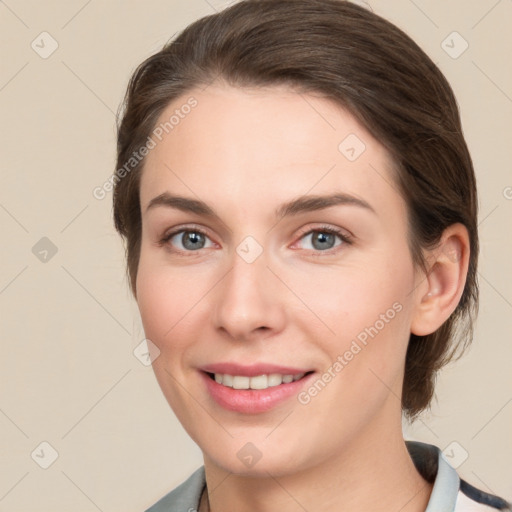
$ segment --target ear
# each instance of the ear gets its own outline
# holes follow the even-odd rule
[[[428,273],[418,274],[419,284],[415,288],[414,312],[411,325],[411,332],[416,335],[423,336],[433,333],[446,321],[456,308],[462,295],[466,280],[469,262],[469,237],[466,227],[459,222],[446,228],[437,247],[426,254],[426,259],[428,263]]]

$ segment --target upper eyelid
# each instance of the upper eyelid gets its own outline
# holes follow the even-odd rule
[[[348,237],[353,236],[351,232],[345,228],[337,227],[328,225],[324,223],[320,226],[314,227],[308,227],[299,229],[299,235],[302,236],[309,233],[314,232],[331,231],[336,232],[346,232]],[[181,227],[171,228],[164,231],[163,237],[175,235],[182,232],[193,231],[197,231],[209,236],[208,233],[209,229],[199,225],[192,224]]]
[[[195,231],[203,233],[207,235],[209,230],[203,226],[197,225],[191,224],[193,225],[180,226],[168,229],[164,231],[162,237],[173,236],[182,232]]]
[[[341,236],[345,236],[349,238],[353,237],[352,233],[345,228],[339,227],[331,226],[325,223],[321,225],[316,227],[310,227],[299,230],[299,236],[303,236],[312,232],[324,232],[322,231],[332,232]]]

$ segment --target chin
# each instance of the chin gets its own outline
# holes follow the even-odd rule
[[[246,435],[242,437],[230,439],[230,443],[211,445],[207,442],[199,445],[203,453],[205,465],[212,465],[230,473],[240,476],[257,478],[273,476],[278,477],[291,474],[305,468],[305,461],[307,461],[306,465],[310,465],[313,458],[307,451],[305,446],[284,446],[279,442],[272,442],[264,437],[269,435],[267,429],[257,440],[255,436],[251,438],[255,440],[250,442],[251,437]],[[296,456],[300,453],[300,459]]]

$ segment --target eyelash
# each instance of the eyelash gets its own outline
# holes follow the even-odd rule
[[[345,232],[329,226],[324,225],[319,227],[301,232],[299,236],[299,240],[312,233],[326,233],[338,236],[341,240],[342,244],[330,249],[323,251],[313,251],[312,255],[316,257],[324,255],[329,255],[337,252],[342,245],[353,245],[353,237]],[[158,242],[159,247],[167,244],[175,235],[188,232],[199,233],[209,238],[207,233],[202,228],[191,226],[192,227],[182,228],[165,234]],[[177,249],[172,249],[172,252],[182,254],[189,254],[200,251],[184,251]]]

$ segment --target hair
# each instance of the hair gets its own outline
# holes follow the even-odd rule
[[[476,180],[470,155],[463,136],[457,103],[449,83],[433,62],[412,39],[396,26],[367,9],[343,0],[243,0],[220,12],[200,19],[186,28],[158,52],[141,63],[131,77],[118,119],[117,171],[114,175],[113,211],[115,226],[126,242],[127,271],[132,292],[136,297],[136,280],[142,234],[139,187],[144,158],[137,162],[129,172],[121,172],[134,153],[145,145],[159,117],[170,102],[190,91],[218,80],[234,87],[267,87],[285,85],[299,92],[319,94],[343,107],[387,149],[393,160],[396,185],[408,206],[408,242],[414,264],[428,272],[423,250],[435,249],[446,227],[460,222],[468,229],[470,250],[468,274],[462,296],[454,312],[436,332],[425,336],[410,335],[406,357],[401,409],[410,421],[431,404],[437,372],[450,361],[459,357],[472,340],[474,319],[478,309],[477,261],[478,251]]]

